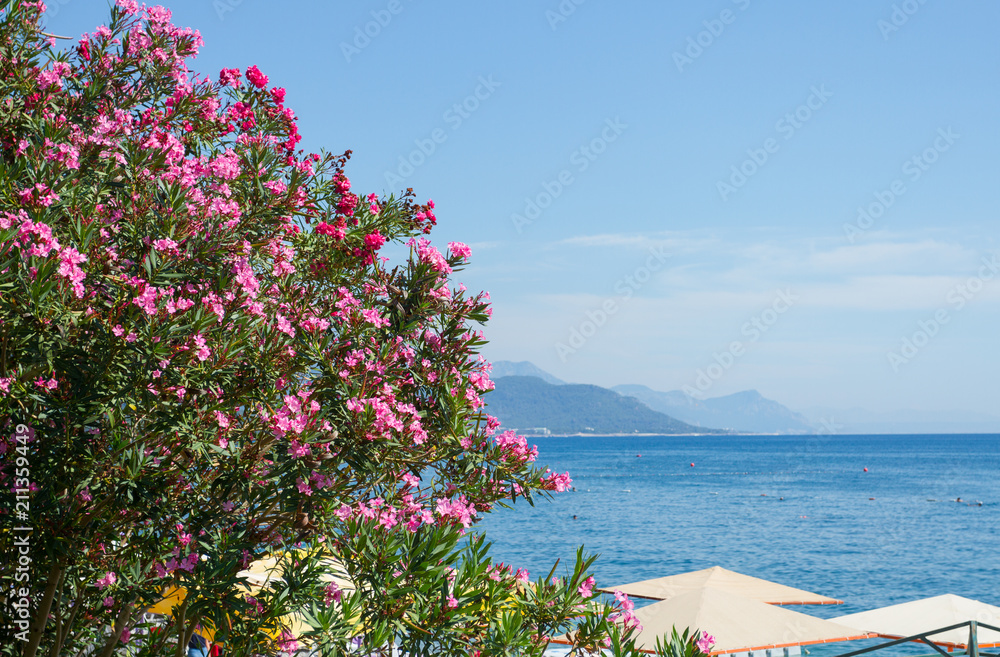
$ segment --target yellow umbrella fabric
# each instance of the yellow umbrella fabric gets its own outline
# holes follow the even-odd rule
[[[620,590],[631,597],[658,600],[665,600],[677,595],[710,587],[756,601],[774,605],[813,604],[843,604],[840,600],[739,573],[716,566],[707,569],[599,589],[603,592],[610,593]]]
[[[274,556],[259,559],[249,564],[248,568],[237,574],[247,580],[246,584],[239,587],[247,593],[254,594],[270,582],[280,578],[286,560],[304,554],[304,550],[294,550]],[[183,587],[172,586],[165,590],[162,598],[147,609],[147,613],[171,616],[174,610],[183,604],[187,593]],[[355,586],[348,577],[341,563],[335,557],[324,557],[321,561],[337,574],[326,574],[321,576],[321,581],[334,582],[342,590],[354,590]],[[283,619],[290,627],[296,637],[308,629],[299,617],[293,615]],[[198,632],[211,643],[214,639],[215,631],[210,625],[202,625]],[[265,631],[273,638],[279,638],[280,632],[273,629]]]

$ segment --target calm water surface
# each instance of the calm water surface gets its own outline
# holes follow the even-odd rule
[[[489,515],[478,527],[493,541],[495,558],[530,569],[533,577],[547,573],[556,559],[572,560],[578,545],[600,555],[594,571],[600,586],[630,582],[719,565],[729,569],[843,599],[845,605],[791,608],[827,618],[949,592],[1000,606],[1000,435],[921,436],[570,437],[532,439],[539,447],[539,462],[571,475],[576,489],[531,507],[525,503]],[[855,645],[839,644],[844,653]]]

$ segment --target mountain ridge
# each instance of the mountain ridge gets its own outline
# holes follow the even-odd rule
[[[527,435],[558,435],[589,434],[599,435],[622,434],[634,435],[641,434],[670,435],[691,434],[723,434],[728,432],[712,428],[697,427],[651,409],[639,400],[599,386],[584,384],[551,384],[535,376],[507,376],[494,379],[495,389],[483,398],[487,405],[487,412],[501,420],[503,426]]]
[[[694,427],[726,428],[739,433],[822,434],[916,434],[1000,433],[1000,416],[983,413],[923,410],[871,411],[859,408],[841,409],[814,407],[798,412],[765,397],[755,388],[713,398],[697,399],[679,390],[663,392],[639,384],[625,384],[603,389],[637,399],[647,407]],[[525,374],[549,380],[552,385],[574,385],[557,378],[528,361],[498,361],[493,363],[494,380],[500,380],[510,375]]]
[[[712,398],[697,399],[679,391],[660,392],[645,386],[632,384],[611,387],[617,392],[639,399],[652,409],[692,424],[720,427],[742,432],[796,434],[814,433],[815,427],[806,417],[789,409],[778,402],[766,398],[757,391],[752,389]]]

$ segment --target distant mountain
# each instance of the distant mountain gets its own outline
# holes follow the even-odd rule
[[[516,429],[519,433],[592,434],[643,433],[655,434],[726,433],[718,430],[695,427],[651,409],[638,400],[598,386],[571,384],[554,385],[534,376],[506,376],[494,378],[496,388],[484,397],[488,412],[500,419],[504,428]]]
[[[701,400],[696,399],[680,391],[660,392],[641,385],[620,385],[612,388],[615,392],[637,398],[652,409],[697,426],[713,426],[742,432],[763,433],[813,433],[817,430],[806,417],[792,411],[778,402],[765,398],[755,390],[744,391],[725,396]]]
[[[527,361],[514,362],[510,361],[497,361],[492,363],[493,369],[491,375],[491,379],[495,379],[513,376],[531,376],[539,378],[550,384],[557,385],[563,385],[567,383],[559,379],[539,368],[532,363]]]

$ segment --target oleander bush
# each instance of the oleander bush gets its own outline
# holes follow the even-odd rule
[[[631,653],[635,623],[628,600],[600,603],[582,551],[571,569],[530,581],[527,573],[492,561],[486,541],[465,534],[481,515],[521,498],[531,501],[568,487],[569,478],[534,464],[536,451],[484,412],[482,396],[492,388],[477,326],[489,317],[488,295],[471,293],[448,279],[470,258],[468,246],[451,242],[443,252],[426,239],[436,221],[433,202],[418,204],[411,190],[385,198],[354,192],[344,169],[350,154],[305,153],[285,92],[255,67],[222,70],[213,80],[187,68],[202,42],[197,31],[172,25],[169,10],[118,0],[108,23],[65,48],[43,32],[43,3],[0,0],[0,417],[0,511],[1,655],[181,655],[196,631],[223,645],[228,656],[304,651],[325,655],[372,653],[393,644],[411,655],[539,655],[553,637],[564,635],[582,649],[610,645],[617,654]],[[276,570],[264,584],[251,582],[244,569],[271,556]],[[393,265],[380,251],[390,243],[410,245],[406,260]],[[158,624],[143,612],[167,606]]]

